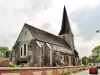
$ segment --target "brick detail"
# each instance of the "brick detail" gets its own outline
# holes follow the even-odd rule
[[[64,73],[68,72],[68,70],[66,69],[64,69]]]
[[[42,75],[42,72],[44,71],[34,71],[33,74],[36,75]]]
[[[54,69],[52,73],[55,75],[59,75],[57,70],[55,68],[55,71]]]
[[[47,75],[47,74],[44,70],[41,75]]]
[[[62,74],[62,72],[63,74],[62,69],[58,69],[57,72],[58,70],[58,74]]]
[[[0,75],[59,75],[64,74],[68,72],[70,72],[70,73],[76,70],[83,69],[84,68],[89,69],[89,65],[88,67],[84,67],[83,65],[83,67],[81,66],[77,67],[79,66],[75,67],[64,67],[60,68],[62,67],[58,68],[36,68],[32,67],[34,68],[20,69],[22,68],[16,69],[11,69],[9,68],[5,69],[1,68],[0,71]]]
[[[2,75],[2,72],[0,70],[0,75]]]
[[[47,70],[46,73],[46,75],[53,75],[52,70]]]

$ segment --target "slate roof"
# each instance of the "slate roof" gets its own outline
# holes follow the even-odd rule
[[[24,26],[26,26],[29,30],[34,38],[38,40],[46,42],[60,46],[61,46],[71,49],[70,45],[66,43],[64,39],[63,39],[58,36],[52,34],[48,32],[44,31],[32,26],[25,23]]]
[[[17,45],[21,42],[16,41],[13,47],[13,49],[17,47]]]
[[[64,7],[63,12],[62,23],[61,30],[59,34],[59,35],[64,34],[72,33],[73,34],[71,29],[68,17],[65,6]]]
[[[74,49],[75,56],[78,56],[78,52],[75,50]]]

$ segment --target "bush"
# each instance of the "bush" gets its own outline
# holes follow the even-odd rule
[[[78,70],[75,71],[78,72]]]
[[[75,70],[74,69],[73,73],[79,72],[83,70],[87,70],[84,68],[83,69]]]
[[[72,72],[74,73],[79,72],[77,71],[79,70],[75,70],[75,71]]]
[[[75,71],[72,72],[75,73]]]
[[[9,67],[18,67],[14,64],[10,64]]]
[[[69,75],[70,73],[71,72],[67,72],[67,73],[61,75]]]
[[[86,70],[84,67],[83,70]]]
[[[81,71],[82,71],[82,69],[78,70]]]
[[[67,73],[70,74],[70,72]]]

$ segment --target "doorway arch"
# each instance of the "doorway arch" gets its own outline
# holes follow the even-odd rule
[[[66,54],[64,57],[64,59],[65,65],[68,66],[69,64],[69,58]]]
[[[71,58],[72,65],[75,66],[75,57],[73,55]]]

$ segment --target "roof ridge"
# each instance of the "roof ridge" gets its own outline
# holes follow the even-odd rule
[[[53,34],[43,30],[35,27],[26,23],[25,22],[24,26],[28,26],[27,27],[35,39],[36,39],[47,42],[61,46],[63,46],[68,48],[69,47],[70,49],[70,45],[68,45],[68,43],[62,38]],[[41,34],[42,34],[42,35],[41,36]]]
[[[26,23],[23,25],[26,25],[34,28],[38,30],[40,30],[44,32],[48,33],[54,36],[58,37],[62,39],[62,38],[49,32],[42,29],[40,29],[31,25],[30,25]]]

